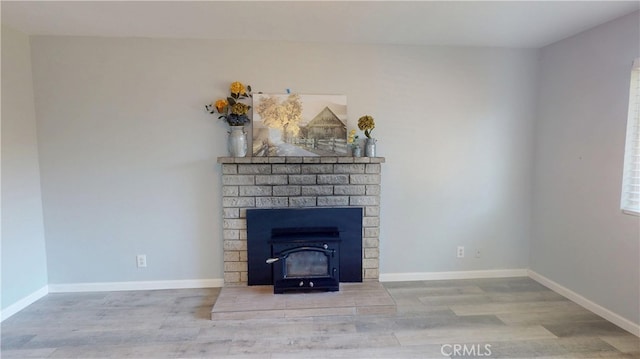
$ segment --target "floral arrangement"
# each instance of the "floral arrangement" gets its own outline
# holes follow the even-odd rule
[[[356,134],[356,130],[354,129],[350,131],[347,140],[348,144],[352,147],[357,147],[359,146],[358,141],[359,136],[357,135]]]
[[[241,100],[251,98],[251,86],[246,86],[240,82],[237,81],[230,84],[230,96],[225,99],[219,99],[213,103],[205,106],[206,110],[211,114],[218,113],[220,114],[219,119],[223,119],[231,126],[242,126],[250,122],[247,114],[251,106],[250,106],[239,101]]]
[[[369,115],[365,115],[365,116],[360,117],[358,121],[358,128],[363,131],[364,131],[364,133],[367,138],[371,138],[371,133],[372,131],[375,127],[375,123],[373,117]]]

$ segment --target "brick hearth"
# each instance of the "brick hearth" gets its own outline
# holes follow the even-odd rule
[[[240,286],[247,285],[247,250],[246,209],[255,208],[351,207],[363,207],[363,277],[365,281],[379,281],[379,243],[380,181],[381,163],[385,162],[384,158],[352,157],[220,157],[217,162],[222,164],[223,222],[224,256],[224,276],[225,286]]]

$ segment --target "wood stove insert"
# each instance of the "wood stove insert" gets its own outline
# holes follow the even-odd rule
[[[289,291],[310,290],[339,291],[340,241],[340,233],[336,227],[304,227],[300,228],[273,228],[270,242],[273,256],[264,262],[273,265],[273,271],[274,293],[278,294]]]
[[[315,208],[311,209],[247,209],[248,285],[274,285],[274,293],[304,290],[315,290],[338,291],[340,282],[362,282],[362,208]]]

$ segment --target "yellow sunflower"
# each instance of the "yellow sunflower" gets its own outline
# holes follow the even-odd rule
[[[231,83],[230,88],[230,92],[235,95],[242,95],[246,94],[246,89],[244,85],[240,82],[236,82],[238,81]]]

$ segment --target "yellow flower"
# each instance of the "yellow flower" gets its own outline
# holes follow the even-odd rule
[[[373,117],[368,115],[367,115],[360,117],[358,121],[358,127],[359,129],[364,131],[366,137],[371,138],[370,135],[371,131],[375,128],[375,123]]]
[[[225,98],[221,98],[212,103],[205,106],[206,111],[210,113],[210,114],[219,113],[218,119],[222,119],[232,126],[239,125],[243,125],[251,121],[247,115],[251,106],[239,102],[251,98],[251,86],[247,85],[246,88],[243,83],[237,81],[230,84],[230,96]]]
[[[224,99],[220,99],[215,102],[215,106],[216,110],[220,113],[222,113],[226,112],[226,109],[228,105],[228,102]]]
[[[354,129],[350,131],[348,137],[347,142],[351,144],[355,141],[356,135],[356,130]]]
[[[238,81],[234,82],[230,85],[230,92],[233,94],[238,95],[242,95],[246,94],[246,90],[244,85],[240,82],[236,82]]]
[[[232,114],[239,115],[245,115],[248,111],[250,107],[249,106],[238,102],[231,106],[231,110]]]

